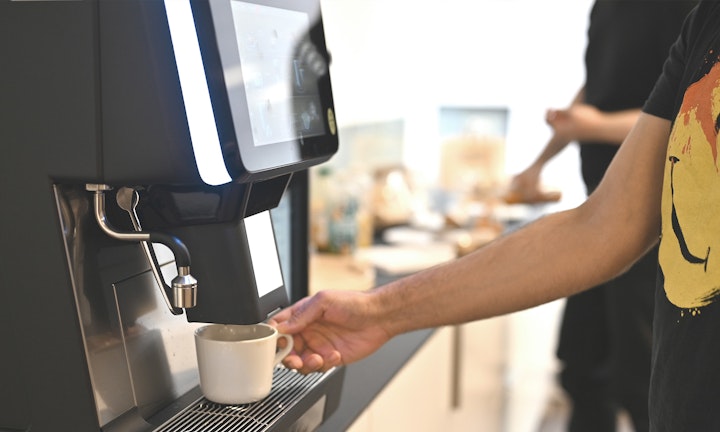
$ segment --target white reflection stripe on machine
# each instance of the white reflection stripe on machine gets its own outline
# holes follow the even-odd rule
[[[276,244],[270,211],[267,210],[245,218],[244,221],[248,243],[258,294],[260,298],[271,292],[275,289],[283,286],[282,272]]]
[[[225,165],[220,145],[218,133],[203,64],[191,7],[189,0],[164,0],[165,8],[184,102],[195,159],[202,180],[208,185],[218,185],[230,182],[231,178]]]

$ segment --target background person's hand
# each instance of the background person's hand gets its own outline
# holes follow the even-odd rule
[[[574,141],[592,139],[592,130],[602,121],[603,113],[596,108],[590,105],[582,103],[576,103],[565,109],[552,109],[547,111],[546,116],[546,123],[553,129],[554,135],[566,141]]]
[[[537,164],[533,164],[521,172],[515,175],[511,180],[508,190],[502,198],[508,204],[528,203],[529,204],[549,202],[557,202],[561,197],[560,191],[545,191],[541,188],[540,181],[540,176],[542,169],[542,165]]]
[[[511,180],[508,193],[505,200],[509,203],[518,202],[526,202],[532,198],[541,194],[540,185],[540,177],[542,166],[534,165],[530,165],[529,167],[514,176]]]

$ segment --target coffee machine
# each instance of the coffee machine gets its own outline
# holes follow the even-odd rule
[[[210,403],[200,395],[192,331],[203,323],[260,323],[307,291],[307,169],[330,158],[337,151],[338,142],[319,0],[0,0],[0,195],[4,204],[0,219],[0,288],[3,310],[0,321],[0,431],[138,431],[313,430],[336,408],[343,369],[305,376],[277,367],[272,393],[266,400],[245,406],[223,406]]]

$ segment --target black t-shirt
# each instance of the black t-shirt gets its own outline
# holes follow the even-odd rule
[[[679,33],[684,19],[696,2],[679,0],[661,1],[635,0],[597,0],[592,9],[588,31],[588,43],[585,54],[586,75],[585,86],[585,102],[603,111],[617,111],[642,107],[660,74],[669,50]],[[588,190],[592,191],[600,181],[617,150],[618,145],[595,143],[580,143],[581,159],[583,178]]]
[[[653,368],[650,393],[651,431],[720,431],[720,166],[718,152],[718,131],[720,124],[720,1],[703,1],[690,16],[663,69],[663,73],[644,108],[645,112],[673,121],[667,149],[662,197],[662,230],[659,251],[659,275],[656,293],[653,352]]]

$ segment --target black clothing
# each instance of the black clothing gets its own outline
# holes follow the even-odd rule
[[[612,281],[568,298],[565,306],[558,349],[558,357],[563,363],[560,380],[573,404],[569,428],[571,432],[607,432],[616,430],[617,409],[623,408],[630,415],[636,432],[649,431],[648,396],[652,338],[653,296],[657,263],[656,247],[624,274]],[[592,8],[585,59],[586,75],[584,102],[604,111],[637,109],[643,106],[661,72],[671,46],[679,34],[684,18],[696,3],[691,1],[597,0]],[[589,195],[596,188],[619,147],[616,144],[580,143],[582,174]]]
[[[720,197],[718,161],[718,103],[720,92],[720,1],[703,1],[689,18],[644,109],[648,113],[673,121],[667,153],[662,205],[662,227],[656,295],[650,402],[652,431],[720,431],[720,422],[720,305],[718,291],[720,284],[720,261],[716,257],[720,240],[720,223],[717,208]]]
[[[677,0],[597,0],[591,11],[587,45],[585,55],[586,76],[584,102],[603,111],[616,111],[639,108],[643,106],[661,72],[671,46],[679,34],[684,19],[696,2]],[[596,188],[619,147],[616,145],[580,142],[582,175],[589,192]]]
[[[616,430],[617,409],[622,408],[629,413],[636,432],[649,430],[648,396],[652,334],[654,276],[657,268],[657,251],[654,249],[634,265],[631,270],[610,282],[568,298],[565,306],[558,349],[558,358],[564,362],[559,381],[572,400],[572,413],[568,427],[568,431],[603,432]]]

